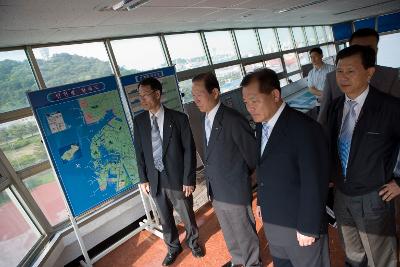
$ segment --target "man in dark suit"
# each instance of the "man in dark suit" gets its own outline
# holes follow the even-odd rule
[[[247,120],[238,112],[222,104],[219,99],[220,89],[218,81],[213,73],[205,73],[192,78],[192,90],[193,98],[200,111],[205,113],[203,124],[204,134],[204,146],[205,150],[204,161],[208,192],[223,233],[227,247],[233,259],[222,266],[262,266],[259,257],[259,242],[255,227],[255,221],[251,206],[252,192],[250,175],[254,171],[256,162],[256,147],[254,134]]]
[[[394,68],[376,65],[375,68],[375,72],[370,81],[370,84],[377,89],[396,97],[400,97],[400,91],[399,70]],[[320,113],[317,120],[322,124],[326,124],[329,106],[334,99],[343,95],[343,93],[340,89],[336,81],[336,72],[334,71],[328,73],[326,79],[323,91]],[[349,41],[350,45],[361,45],[368,46],[374,49],[377,54],[378,50],[379,34],[375,30],[368,28],[362,28],[353,33]]]
[[[243,88],[243,99],[249,112],[256,123],[257,151],[258,162],[256,172],[258,188],[257,196],[258,204],[257,210],[258,216],[262,217],[264,228],[275,267],[287,266],[306,267],[314,267],[329,266],[329,253],[326,233],[327,227],[325,212],[329,175],[329,160],[328,145],[321,126],[306,115],[291,108],[282,101],[278,75],[271,69],[261,69],[245,76],[241,84]]]
[[[347,266],[362,266],[393,267],[397,266],[397,247],[395,235],[394,205],[392,200],[398,193],[398,186],[399,178],[393,180],[393,171],[398,153],[400,141],[400,100],[381,92],[368,83],[373,76],[375,69],[375,51],[369,47],[357,45],[353,45],[340,51],[337,56],[336,63],[336,76],[337,82],[344,95],[334,100],[328,110],[328,120],[326,125],[329,135],[333,174],[336,188],[334,209],[338,225],[339,233],[345,249]]]
[[[138,89],[141,106],[146,111],[134,117],[134,137],[141,191],[148,193],[154,198],[161,220],[164,240],[168,248],[168,252],[163,262],[163,266],[171,265],[182,250],[179,240],[178,232],[173,215],[173,208],[177,211],[185,225],[187,243],[195,257],[203,257],[204,253],[198,243],[198,230],[193,209],[193,200],[192,193],[195,188],[196,180],[195,173],[196,163],[195,146],[188,119],[185,114],[163,107],[161,103],[162,85],[156,78],[146,78],[139,83]]]

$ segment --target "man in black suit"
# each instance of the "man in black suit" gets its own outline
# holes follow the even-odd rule
[[[400,91],[399,70],[394,68],[376,65],[374,74],[370,80],[370,84],[379,90],[394,96],[396,97],[400,97]],[[322,124],[326,124],[329,106],[335,98],[343,96],[343,93],[340,89],[336,81],[336,72],[334,71],[328,73],[326,79],[323,90],[322,101],[318,121]],[[349,45],[360,45],[372,47],[377,55],[378,52],[379,34],[375,30],[368,28],[362,28],[353,33],[349,41]]]
[[[161,220],[164,240],[168,248],[168,252],[163,262],[163,266],[171,265],[182,250],[179,240],[178,232],[173,215],[173,208],[177,211],[185,225],[187,243],[195,257],[203,257],[204,253],[198,243],[198,230],[193,209],[193,200],[192,193],[195,189],[196,179],[195,173],[196,163],[195,146],[187,115],[183,113],[168,109],[161,104],[162,85],[156,78],[146,78],[139,83],[138,89],[141,106],[146,111],[134,117],[134,137],[141,191],[148,193],[154,198]]]
[[[222,266],[262,266],[259,257],[259,242],[255,226],[255,221],[251,206],[252,192],[250,175],[255,170],[256,159],[255,155],[256,147],[254,134],[247,120],[238,112],[220,103],[220,87],[215,75],[211,73],[204,73],[192,78],[192,90],[193,98],[200,111],[205,113],[203,122],[205,155],[204,156],[205,174],[208,192],[223,233],[226,244],[231,255],[232,260]]]
[[[336,63],[336,76],[337,82],[344,95],[334,100],[329,108],[328,119],[326,127],[330,136],[330,149],[333,161],[332,165],[336,188],[334,209],[338,225],[339,233],[345,249],[347,266],[360,266],[393,267],[397,266],[397,247],[395,235],[394,205],[392,200],[398,193],[398,186],[399,178],[393,180],[393,171],[399,149],[400,139],[400,100],[381,92],[368,83],[375,72],[375,51],[370,47],[354,45],[340,51],[337,56]]]
[[[325,138],[322,128],[318,123],[302,113],[291,108],[282,101],[278,75],[271,69],[262,69],[246,75],[241,84],[243,88],[243,99],[249,112],[256,123],[257,151],[258,162],[256,172],[258,188],[257,197],[258,202],[257,213],[262,218],[265,232],[275,267],[287,266],[306,267],[314,267],[329,266],[329,253],[326,232],[327,228],[325,212],[329,175],[329,161],[328,144]]]

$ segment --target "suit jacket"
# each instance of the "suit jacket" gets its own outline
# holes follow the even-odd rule
[[[248,121],[237,111],[228,107],[221,103],[214,119],[208,145],[206,143],[204,123],[203,117],[203,128],[205,153],[204,157],[205,175],[207,183],[207,187],[210,198],[220,202],[241,205],[249,205],[252,199],[251,180],[249,176],[254,171],[256,163],[256,143],[254,133],[250,126]]]
[[[256,171],[258,186],[258,203],[261,207],[262,218],[269,243],[280,246],[289,246],[298,245],[296,231],[309,236],[319,237],[320,234],[326,234],[326,223],[325,208],[328,190],[329,172],[329,159],[328,144],[322,128],[318,123],[302,113],[293,109],[286,105],[274,127],[262,155],[261,150],[262,124],[257,124],[256,131],[259,158]]]
[[[195,146],[187,115],[183,113],[169,109],[165,107],[162,144],[163,150],[163,161],[165,173],[168,177],[167,183],[163,182],[163,186],[167,186],[170,189],[182,191],[182,185],[194,186],[196,183],[195,169],[196,169],[196,153]],[[150,183],[151,193],[154,197],[157,194],[160,182],[158,172],[155,168],[154,163],[151,136],[151,124],[148,110],[138,115],[134,118],[134,140],[139,177],[141,183],[146,182]]]
[[[399,70],[394,68],[387,67],[376,65],[375,67],[376,69],[374,74],[371,79],[370,84],[381,91],[400,98],[400,91]],[[336,98],[344,95],[338,86],[336,80],[336,75],[335,71],[334,71],[327,74],[326,80],[324,85],[322,101],[319,115],[317,120],[322,124],[326,124],[328,117],[328,109],[333,100]]]
[[[396,98],[379,91],[370,85],[370,90],[367,96],[354,129],[348,162],[346,182],[345,183],[339,157],[337,144],[343,117],[343,108],[345,99],[344,95],[334,100],[328,110],[329,114],[329,118],[326,127],[329,136],[332,159],[332,175],[336,180],[337,187],[344,193],[348,195],[360,195],[368,193],[378,189],[392,179],[393,171],[398,153],[398,149],[400,142],[400,100]]]

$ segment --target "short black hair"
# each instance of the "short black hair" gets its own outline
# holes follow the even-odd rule
[[[272,70],[267,68],[262,68],[248,74],[244,77],[240,85],[242,87],[248,86],[251,82],[257,81],[259,84],[259,88],[260,92],[265,94],[269,94],[275,89],[277,89],[281,93],[281,89],[279,80],[278,76],[275,71]]]
[[[363,67],[366,69],[370,68],[375,66],[376,56],[375,50],[371,48],[372,47],[357,45],[353,45],[339,51],[336,57],[336,61],[335,64],[337,65],[338,61],[341,59],[349,57],[356,55],[359,55],[361,58]]]
[[[152,77],[147,77],[149,78],[144,78],[143,80],[139,82],[138,87],[138,89],[141,85],[144,86],[150,86],[150,88],[154,91],[160,91],[160,96],[162,93],[162,86],[161,82],[157,79]]]
[[[203,81],[206,89],[207,89],[208,93],[211,94],[214,88],[217,88],[219,92],[220,90],[220,86],[218,81],[215,75],[211,72],[205,72],[207,73],[202,73],[195,76],[192,80],[192,82],[194,82]]]
[[[323,53],[322,49],[318,47],[316,47],[312,48],[309,52],[310,56],[311,54],[311,53],[315,52],[321,55],[323,55]]]
[[[372,36],[376,38],[378,44],[379,40],[379,35],[374,29],[370,28],[362,28],[360,29],[359,29],[352,34],[349,40],[350,45],[351,44],[354,38],[359,38],[368,37]]]

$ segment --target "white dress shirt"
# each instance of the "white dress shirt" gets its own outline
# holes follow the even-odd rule
[[[160,133],[161,139],[162,141],[163,139],[163,133],[164,115],[165,113],[163,105],[161,105],[159,110],[154,114],[152,114],[150,111],[149,113],[151,125],[152,128],[153,126],[153,121],[152,116],[155,115],[157,117],[157,121]]]
[[[354,109],[356,113],[356,120],[357,122],[360,113],[365,101],[367,96],[369,92],[369,85],[366,90],[356,98],[352,101],[354,101],[358,104],[354,107]],[[342,125],[346,114],[348,113],[349,109],[348,105],[345,104],[343,108]],[[345,102],[352,100],[346,94],[345,96]]]

